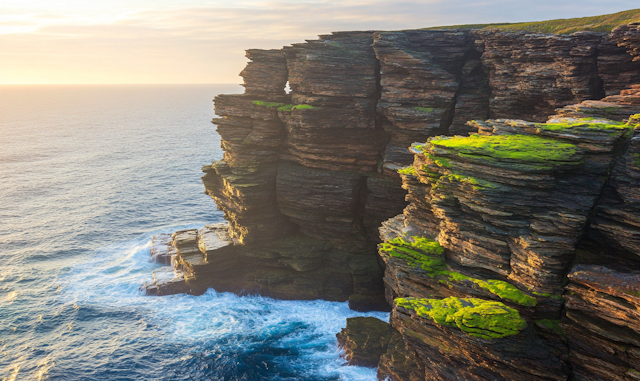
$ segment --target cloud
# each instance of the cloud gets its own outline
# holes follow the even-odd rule
[[[5,58],[0,61],[0,83],[220,83],[239,82],[238,74],[245,65],[244,50],[251,48],[276,48],[340,30],[394,30],[453,24],[530,21],[587,16],[634,8],[631,1],[564,1],[540,0],[536,2],[471,0],[463,1],[430,0],[418,1],[317,0],[313,1],[244,1],[231,2],[219,1],[208,4],[154,9],[150,7],[126,11],[95,14],[87,13],[11,13],[0,17],[0,50]]]

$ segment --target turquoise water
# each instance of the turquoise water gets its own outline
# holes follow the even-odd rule
[[[202,193],[200,166],[222,157],[217,134],[209,122],[213,115],[211,99],[218,93],[241,93],[240,85],[201,85],[197,86],[0,86],[0,259],[0,380],[375,380],[375,370],[344,365],[334,336],[351,316],[374,316],[387,320],[386,313],[355,313],[346,304],[320,301],[280,301],[259,297],[241,297],[212,290],[201,296],[178,295],[163,297],[143,297],[138,288],[158,265],[148,262],[151,235],[224,220],[210,198]]]

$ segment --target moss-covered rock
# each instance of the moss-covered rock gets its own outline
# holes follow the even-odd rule
[[[458,328],[468,335],[485,339],[495,339],[518,334],[527,327],[527,323],[519,314],[517,310],[506,306],[502,303],[475,298],[467,298],[463,299],[452,297],[444,299],[430,299],[400,298],[396,299],[396,304],[400,307],[413,310],[420,316],[429,318],[439,325]]]
[[[286,105],[284,103],[276,102],[268,102],[256,100],[252,101],[252,102],[254,105],[261,106],[268,108],[278,108]]]
[[[514,286],[507,282],[493,279],[485,280],[473,278],[458,272],[448,270],[444,256],[444,250],[438,242],[427,238],[417,237],[411,237],[403,238],[399,237],[383,243],[379,246],[380,252],[394,258],[405,260],[410,265],[414,267],[418,267],[425,271],[430,278],[436,278],[441,283],[447,284],[452,283],[463,283],[468,282],[506,301],[526,307],[531,307],[536,306],[537,302],[535,298],[526,294]]]
[[[473,135],[469,137],[438,137],[428,141],[433,148],[442,148],[453,151],[462,157],[473,157],[477,158],[486,157],[502,160],[530,162],[547,164],[555,162],[559,163],[574,162],[579,155],[579,149],[573,144],[561,142],[557,140],[531,135],[498,135],[491,136]]]

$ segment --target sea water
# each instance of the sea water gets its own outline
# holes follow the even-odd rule
[[[153,234],[224,221],[211,198],[203,194],[200,167],[222,157],[219,137],[210,121],[213,115],[212,98],[219,93],[241,93],[238,85],[177,85],[173,86],[0,86],[0,357],[0,380],[375,380],[375,369],[346,366],[334,336],[352,316],[374,316],[388,321],[388,313],[355,313],[344,303],[320,301],[282,301],[256,296],[240,297],[211,289],[201,296],[179,295],[156,297],[142,295],[138,288],[158,265],[149,262],[150,240]]]

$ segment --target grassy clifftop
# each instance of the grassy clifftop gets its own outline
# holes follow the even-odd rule
[[[586,31],[609,32],[619,25],[627,24],[633,22],[640,22],[640,9],[633,9],[612,14],[597,16],[567,19],[560,19],[536,22],[510,23],[486,24],[472,24],[425,28],[429,29],[497,29],[505,31],[525,31],[541,33],[568,34],[580,31]]]

